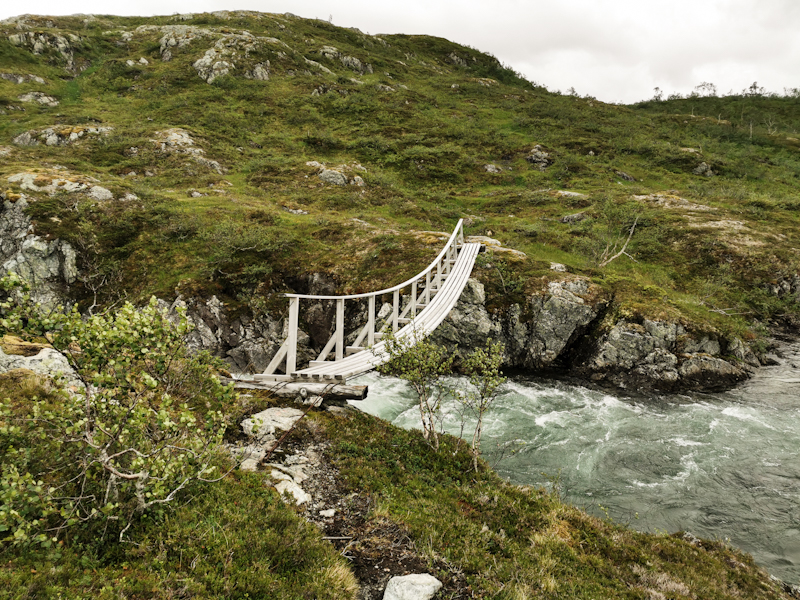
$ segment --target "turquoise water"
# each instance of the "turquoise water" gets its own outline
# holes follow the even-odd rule
[[[485,418],[483,445],[487,459],[501,475],[516,483],[557,486],[564,499],[602,517],[606,513],[615,520],[642,531],[688,531],[699,537],[724,540],[752,554],[757,562],[779,578],[792,583],[800,583],[800,349],[786,348],[781,366],[763,368],[757,377],[735,391],[712,395],[627,397],[551,380],[518,377],[509,381]],[[370,385],[368,400],[352,404],[403,427],[419,427],[419,414],[410,389],[401,380],[368,374],[356,382]],[[444,405],[444,430],[457,434],[461,423],[454,405]]]

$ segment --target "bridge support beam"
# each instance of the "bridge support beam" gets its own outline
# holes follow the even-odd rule
[[[288,340],[288,350],[286,360],[286,364],[285,373],[290,376],[296,369],[297,346],[299,311],[299,298],[291,297],[289,305]]]

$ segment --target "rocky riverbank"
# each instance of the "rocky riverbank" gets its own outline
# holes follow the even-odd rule
[[[635,390],[686,391],[713,391],[727,389],[748,378],[760,364],[758,357],[742,340],[725,338],[712,332],[696,332],[679,323],[642,319],[611,318],[610,303],[587,279],[575,277],[550,283],[545,294],[529,296],[527,307],[514,304],[500,311],[489,312],[483,286],[477,279],[471,279],[457,306],[433,335],[433,341],[447,346],[457,353],[485,344],[487,339],[502,342],[506,348],[504,368],[532,372],[550,371],[575,376],[597,383]],[[188,342],[196,348],[209,351],[226,360],[235,372],[262,372],[285,337],[284,320],[270,315],[230,317],[223,303],[213,297],[207,301],[181,298],[162,305],[171,311],[183,306],[195,327]],[[299,356],[306,360],[313,358],[332,332],[333,312],[321,304],[310,308],[299,338]],[[359,326],[361,310],[357,308],[347,313],[348,335],[354,337]],[[379,313],[385,317],[388,305]]]
[[[489,311],[482,282],[472,278],[453,311],[433,335],[433,340],[459,353],[484,344],[488,338],[506,345],[504,368],[533,372],[552,370],[600,383],[636,390],[681,391],[685,390],[712,391],[727,389],[748,378],[760,364],[758,356],[740,339],[726,337],[715,332],[697,331],[682,323],[618,315],[612,300],[585,277],[564,273],[561,280],[549,282],[545,290],[527,297],[524,304],[515,303]],[[209,299],[179,297],[171,301],[161,300],[162,307],[176,314],[182,307],[195,328],[187,340],[192,347],[209,352],[226,360],[234,372],[262,373],[286,336],[285,319],[280,315],[239,313],[234,317],[222,301],[213,296]],[[69,304],[69,287],[80,278],[74,249],[67,242],[37,237],[25,211],[27,204],[25,198],[5,198],[0,218],[0,272],[16,271],[31,283],[35,298],[49,308],[60,302]],[[331,335],[334,317],[332,304],[323,302],[307,306],[299,334],[298,363],[313,359]],[[289,283],[301,293],[335,294],[335,281],[322,274],[312,274]],[[347,338],[351,343],[366,318],[366,305],[352,305],[346,314]],[[774,295],[793,293],[792,282],[774,289]],[[385,319],[392,309],[388,304],[382,307],[377,318]]]

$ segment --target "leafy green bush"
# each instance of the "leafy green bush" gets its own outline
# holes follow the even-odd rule
[[[124,535],[142,513],[172,502],[184,489],[215,477],[215,462],[224,430],[223,407],[232,400],[233,387],[223,387],[213,375],[213,363],[207,355],[191,356],[182,340],[190,328],[183,314],[174,325],[154,299],[141,311],[128,303],[115,313],[84,318],[76,311],[44,314],[31,302],[25,285],[13,274],[0,280],[0,288],[6,297],[0,304],[0,334],[10,333],[46,338],[74,370],[78,383],[63,391],[58,402],[37,399],[27,404],[0,401],[0,536],[3,543],[50,545],[68,530],[77,529],[76,535],[95,536],[102,525],[102,534]]]

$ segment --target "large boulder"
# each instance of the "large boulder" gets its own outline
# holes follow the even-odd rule
[[[530,298],[533,312],[530,322],[530,336],[524,359],[526,365],[537,367],[552,366],[567,348],[571,347],[598,315],[601,303],[592,304],[583,298],[590,293],[588,280],[578,279],[577,280],[553,282],[548,284],[547,294]]]
[[[485,346],[487,338],[496,341],[503,341],[502,325],[491,318],[485,306],[485,293],[483,284],[475,279],[470,278],[456,305],[447,317],[431,335],[431,341],[454,349],[461,355],[473,348]]]
[[[408,575],[391,577],[384,592],[383,600],[430,600],[441,589],[442,584],[438,579],[431,575],[427,574],[412,574]]]
[[[63,379],[69,389],[74,390],[81,389],[85,386],[70,365],[64,355],[52,348],[48,347],[42,349],[33,356],[26,356],[6,353],[0,348],[0,373],[4,373],[19,370],[24,370],[49,379],[58,380]]]
[[[28,205],[26,197],[23,195],[13,201],[5,199],[0,207],[0,276],[14,272],[31,285],[32,300],[40,303],[46,310],[50,310],[63,303],[63,292],[77,279],[76,253],[69,243],[58,239],[48,241],[33,234],[31,222],[25,211]]]
[[[752,366],[743,361],[731,362],[720,357],[723,343],[733,350],[757,363],[754,356],[749,356],[740,340],[727,341],[717,339],[714,335],[706,332],[689,333],[679,323],[645,320],[640,324],[623,320],[616,323],[600,337],[589,359],[577,367],[577,372],[594,380],[611,383],[619,387],[643,390],[656,389],[667,391],[687,390],[712,391],[727,389],[749,377],[748,371]]]

